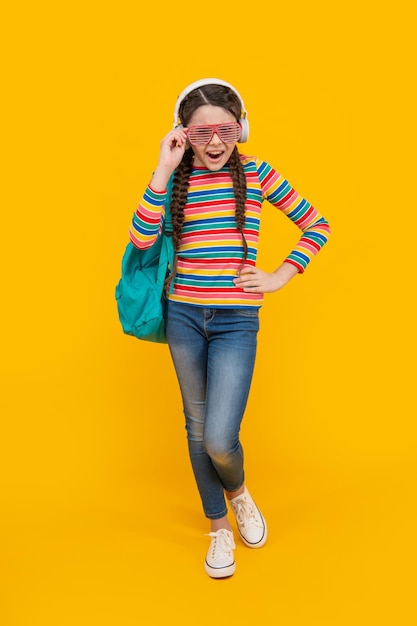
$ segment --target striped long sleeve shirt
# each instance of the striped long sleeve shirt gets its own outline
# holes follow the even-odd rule
[[[177,270],[169,296],[171,300],[207,307],[261,307],[263,300],[263,294],[245,292],[234,285],[233,280],[237,275],[243,259],[243,248],[241,235],[236,226],[233,186],[228,165],[214,172],[203,167],[194,167],[190,176],[188,192],[177,262]],[[248,245],[247,265],[256,265],[262,202],[266,200],[292,221],[301,231],[300,237],[294,249],[282,260],[293,265],[302,273],[316,253],[324,246],[330,233],[329,224],[308,201],[301,197],[291,186],[286,179],[265,162],[255,157],[241,156],[247,182],[246,215],[244,234]],[[165,215],[164,204],[167,192],[156,192],[149,185],[134,215],[129,231],[130,239],[137,248],[147,248],[153,244],[161,231]]]

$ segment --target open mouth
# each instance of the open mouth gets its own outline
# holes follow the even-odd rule
[[[209,151],[205,153],[210,160],[211,161],[216,162],[220,160],[224,153],[223,151]]]

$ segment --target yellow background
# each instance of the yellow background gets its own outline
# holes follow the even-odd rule
[[[255,623],[310,626],[356,624],[415,624],[416,495],[415,312],[415,151],[413,85],[415,78],[414,28],[405,2],[313,2],[180,5],[123,1],[55,3],[16,2],[2,14],[2,127],[1,290],[1,589],[0,616],[3,626],[90,625]],[[179,395],[167,347],[143,343],[122,335],[113,298],[131,215],[156,164],[161,137],[170,129],[176,96],[189,82],[212,75],[233,83],[244,97],[251,127],[250,143],[240,149],[269,161],[330,220],[333,232],[330,242],[302,277],[297,277],[283,292],[267,296],[262,313],[257,367],[242,435],[246,453],[248,485],[268,518],[270,539],[264,550],[251,552],[238,543],[236,576],[224,581],[211,581],[202,570],[208,532],[189,467]],[[299,234],[269,206],[264,206],[260,266],[274,270]]]

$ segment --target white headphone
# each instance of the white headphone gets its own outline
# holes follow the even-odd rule
[[[241,135],[238,143],[243,143],[248,140],[249,132],[249,125],[247,117],[247,114],[242,97],[234,87],[228,83],[220,79],[202,79],[192,83],[183,90],[177,99],[174,115],[174,129],[183,127],[182,126],[179,116],[179,109],[182,102],[190,92],[200,87],[213,84],[227,87],[235,93],[239,99],[241,104],[241,115],[238,123],[241,125]]]

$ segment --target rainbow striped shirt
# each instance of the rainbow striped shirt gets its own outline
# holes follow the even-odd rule
[[[215,172],[202,167],[194,167],[190,176],[188,193],[176,272],[169,299],[205,307],[261,307],[263,300],[263,294],[245,292],[232,283],[242,263],[243,253],[242,239],[235,222],[235,204],[232,180],[227,165]],[[302,273],[312,258],[325,244],[330,233],[329,224],[308,201],[302,198],[278,172],[265,162],[256,158],[241,155],[247,182],[245,234],[248,245],[247,265],[256,265],[262,201],[266,200],[298,226],[302,233],[297,245],[284,260],[296,266]],[[131,242],[138,248],[147,248],[153,244],[161,231],[165,213],[163,208],[167,192],[157,192],[148,187],[133,217],[129,233]]]

